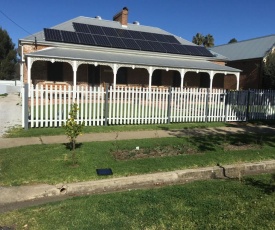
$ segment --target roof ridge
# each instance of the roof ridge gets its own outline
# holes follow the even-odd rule
[[[240,41],[237,42],[224,44],[213,47],[213,48],[225,46],[238,44],[241,43],[250,41],[255,40],[261,39],[269,37],[275,36],[275,34],[270,34],[272,35],[267,35],[255,38],[252,38]]]

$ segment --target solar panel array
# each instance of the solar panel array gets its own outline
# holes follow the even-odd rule
[[[174,36],[162,34],[152,33],[122,29],[113,28],[79,23],[73,23],[74,28],[75,32],[52,29],[44,29],[45,39],[47,41],[70,43],[95,46],[116,48],[136,50],[156,52],[176,54],[199,56],[203,56],[212,57],[211,52],[204,47],[187,45],[182,45]]]

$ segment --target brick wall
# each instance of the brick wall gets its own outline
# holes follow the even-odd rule
[[[45,46],[39,45],[35,46],[34,44],[25,44],[27,45],[23,45],[23,55],[26,54],[40,50],[47,48],[49,46]],[[27,63],[25,62],[23,66],[23,80],[26,84],[27,82],[28,76],[27,67]]]
[[[262,87],[262,72],[261,67],[262,63],[262,59],[255,59],[253,60],[249,60],[245,61],[241,60],[241,61],[228,62],[227,65],[228,66],[242,70],[242,72],[240,74],[240,89],[249,89],[249,88],[253,89],[257,89]]]

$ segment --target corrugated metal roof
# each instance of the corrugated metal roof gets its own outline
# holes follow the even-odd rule
[[[180,58],[176,58],[156,55],[152,56],[139,54],[115,52],[107,52],[104,50],[100,51],[90,50],[75,49],[57,48],[50,48],[42,50],[27,54],[25,56],[36,57],[58,58],[63,59],[78,60],[98,62],[104,62],[111,63],[136,65],[151,66],[170,68],[181,68],[190,69],[209,70],[231,72],[240,72],[240,70],[233,68],[216,64],[208,61],[202,60],[193,60]]]
[[[228,59],[232,61],[237,60],[242,60],[259,58],[263,58],[270,50],[275,44],[275,35],[271,35],[267,36],[238,42],[236,43],[232,43],[214,47],[211,50],[220,54],[227,57]]]
[[[69,31],[75,31],[73,26],[73,22],[86,24],[95,25],[114,28],[124,28],[119,22],[115,21],[106,20],[94,18],[80,16],[62,23],[55,26],[51,27],[51,29],[55,29]],[[130,23],[127,25],[127,29],[130,30],[145,32],[156,33],[161,34],[172,35],[174,35],[166,31],[156,27],[146,26],[143,25],[131,24]],[[44,34],[43,30],[33,35],[29,36],[19,40],[29,40],[34,41],[35,36],[38,42],[45,41]],[[179,41],[181,43],[184,45],[196,45],[182,38],[175,36]]]

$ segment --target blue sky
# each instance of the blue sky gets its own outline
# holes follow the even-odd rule
[[[0,0],[0,10],[6,15],[27,31],[32,34],[42,30],[44,28],[48,28],[78,16],[94,17],[98,15],[107,20],[112,20],[112,17],[126,5],[129,10],[129,15],[128,22],[138,21],[143,25],[153,26],[161,28],[176,35],[191,41],[193,36],[198,32],[205,35],[209,33],[213,35],[215,40],[215,45],[227,44],[230,39],[235,38],[239,41],[268,35],[275,34],[274,14],[275,4],[275,0],[173,0],[71,0],[4,0]],[[23,38],[29,35],[8,19],[0,12],[0,26],[7,30],[13,41],[17,47],[18,39]]]

